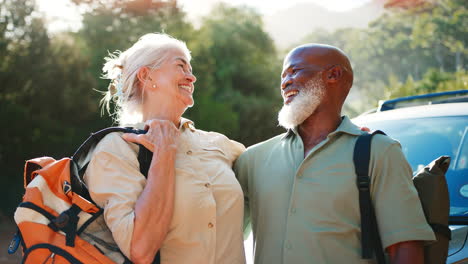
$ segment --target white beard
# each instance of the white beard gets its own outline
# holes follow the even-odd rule
[[[320,75],[317,76],[308,81],[305,85],[299,92],[293,100],[288,105],[284,104],[278,115],[278,119],[279,125],[287,129],[291,129],[303,123],[309,116],[313,114],[320,103],[324,95],[324,85]]]

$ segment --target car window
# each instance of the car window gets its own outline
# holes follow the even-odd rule
[[[457,216],[468,215],[468,126],[468,117],[463,116],[459,117],[432,117],[412,119],[396,120],[383,120],[365,123],[365,121],[360,122],[359,125],[368,127],[372,130],[381,130],[391,137],[396,139],[400,142],[403,151],[413,171],[416,172],[436,158],[442,155],[449,155],[451,158],[451,164],[449,170],[446,175],[450,194],[451,210],[451,216]]]

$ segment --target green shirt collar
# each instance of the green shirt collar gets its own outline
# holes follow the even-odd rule
[[[358,127],[353,123],[351,121],[348,116],[342,116],[342,121],[336,130],[329,134],[328,137],[332,137],[343,133],[359,136],[358,135],[362,134],[362,132],[359,127]],[[285,139],[291,137],[299,136],[298,132],[298,128],[297,126],[295,127],[287,130],[287,131],[281,139]]]

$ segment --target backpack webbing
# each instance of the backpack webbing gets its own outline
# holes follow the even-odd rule
[[[372,203],[370,193],[369,160],[370,162],[371,143],[372,137],[376,134],[386,135],[381,131],[377,130],[370,134],[364,134],[358,137],[354,149],[353,158],[357,180],[357,186],[359,190],[359,199],[361,219],[361,235],[362,257],[364,259],[372,259],[374,252],[379,264],[385,264],[385,258],[375,213]]]

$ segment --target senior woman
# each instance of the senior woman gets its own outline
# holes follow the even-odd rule
[[[120,125],[149,130],[145,135],[114,133],[107,135],[97,146],[84,177],[93,200],[104,209],[103,219],[83,235],[117,263],[123,263],[125,256],[134,263],[151,263],[159,250],[162,263],[198,263],[202,264],[217,263],[245,263],[242,228],[243,204],[242,190],[231,168],[233,162],[244,150],[244,146],[218,133],[195,129],[193,122],[182,117],[186,109],[194,104],[193,96],[195,79],[190,63],[191,55],[184,43],[165,34],[146,34],[127,50],[108,59],[103,69],[105,78],[111,79],[111,85],[104,99],[107,104],[114,98],[118,109],[115,114]],[[140,173],[137,156],[138,148],[137,142],[154,152],[147,178]]]

